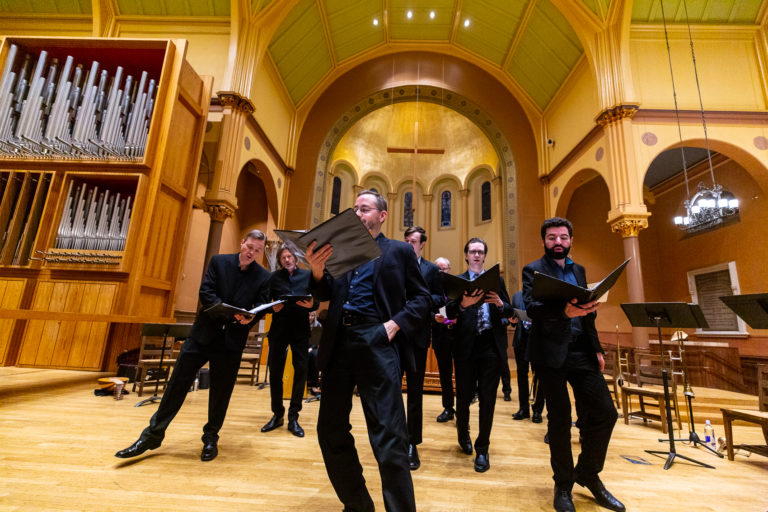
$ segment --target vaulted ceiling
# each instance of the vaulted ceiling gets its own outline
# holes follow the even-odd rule
[[[540,110],[545,109],[585,51],[572,25],[550,0],[301,0],[285,16],[269,45],[268,52],[291,99],[297,105],[327,76],[339,66],[365,58],[366,54],[385,48],[389,50],[435,48],[496,68],[517,85]],[[186,17],[219,19],[230,16],[232,0],[0,0],[0,14],[91,15],[93,1],[113,2],[117,16]],[[756,24],[767,0],[664,0],[664,15],[668,23],[686,23],[686,17],[694,24]],[[663,20],[660,0],[634,0],[631,20],[635,24],[658,24]],[[598,24],[604,22],[613,4],[621,0],[570,0],[580,3],[584,12]],[[257,15],[268,9],[279,9],[281,0],[251,0],[251,11]]]

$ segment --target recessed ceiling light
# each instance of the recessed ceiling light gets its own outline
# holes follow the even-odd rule
[[[465,19],[464,24],[463,22],[464,27],[469,27],[470,23],[470,20],[469,19]]]
[[[411,19],[413,15],[412,11],[410,10],[408,10],[406,14],[406,17],[409,19]]]
[[[436,15],[435,12],[436,11],[430,11],[429,15],[430,19],[434,19]]]
[[[374,26],[378,26],[379,25],[379,21],[378,18],[374,18],[373,20],[373,24]]]

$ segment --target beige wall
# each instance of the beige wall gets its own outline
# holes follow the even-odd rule
[[[291,103],[279,82],[276,74],[273,70],[272,63],[265,58],[258,70],[254,82],[251,97],[255,110],[253,114],[284,161],[289,161],[288,148],[294,111]]]

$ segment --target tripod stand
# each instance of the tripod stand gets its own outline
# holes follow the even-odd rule
[[[707,326],[700,309],[697,305],[691,305],[684,303],[626,303],[621,305],[631,324],[636,327],[656,327],[660,346],[665,407],[670,412],[669,376],[664,360],[662,345],[661,327],[690,327]],[[678,457],[702,467],[715,469],[713,466],[700,462],[676,452],[674,433],[671,414],[667,413],[666,417],[668,432],[669,451],[651,450],[645,450],[648,454],[661,455],[668,455],[664,467],[667,471]]]

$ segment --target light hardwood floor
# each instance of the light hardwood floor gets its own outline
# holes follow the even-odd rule
[[[125,462],[112,455],[135,440],[157,406],[133,407],[139,399],[132,393],[120,401],[92,394],[98,375],[94,373],[0,367],[0,511],[72,510],[161,511],[338,511],[342,509],[327,479],[315,432],[319,402],[305,404],[300,420],[308,435],[300,440],[283,428],[263,435],[259,428],[270,418],[268,389],[259,390],[243,382],[236,386],[219,444],[220,454],[213,462],[199,461],[201,428],[205,421],[208,391],[192,392],[171,427],[161,448]],[[412,473],[419,511],[527,511],[552,510],[552,484],[547,445],[542,442],[546,426],[510,419],[518,403],[502,401],[499,393],[490,450],[491,470],[480,475],[473,470],[473,458],[461,453],[456,442],[455,423],[439,424],[433,420],[441,410],[439,395],[425,396],[424,441],[420,448],[422,468]],[[627,426],[618,420],[602,477],[607,487],[633,511],[767,511],[768,505],[768,457],[737,455],[733,463],[679,443],[678,452],[716,466],[716,470],[700,469],[682,461],[663,471],[664,460],[645,453],[644,449],[664,449],[658,426],[635,421]],[[370,490],[378,510],[383,510],[378,473],[368,442],[361,407],[356,400],[352,416],[353,429]],[[573,497],[578,511],[600,511],[588,492],[576,486]],[[736,425],[735,432],[738,442],[763,442],[758,428]],[[719,391],[697,390],[697,398],[723,395]],[[477,406],[471,408],[471,429],[477,429]],[[623,455],[645,459],[649,465],[632,464]],[[751,398],[734,395],[740,403]],[[706,418],[697,413],[701,425]]]

